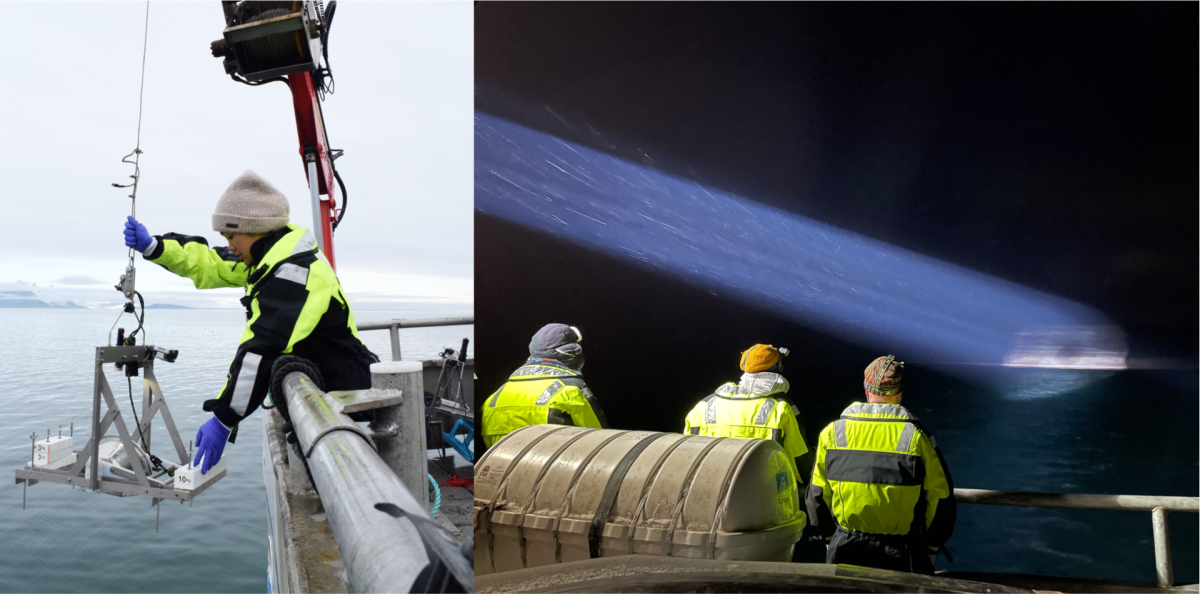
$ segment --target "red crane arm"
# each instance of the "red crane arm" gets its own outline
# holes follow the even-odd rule
[[[316,91],[311,73],[303,72],[286,75],[292,94],[299,141],[299,149],[307,177],[308,171],[305,155],[314,152],[316,160],[317,180],[308,179],[310,190],[315,182],[320,196],[319,219],[319,229],[314,230],[322,239],[321,245],[330,264],[336,270],[332,226],[335,217],[336,202],[333,195],[334,179],[327,138],[326,138]]]

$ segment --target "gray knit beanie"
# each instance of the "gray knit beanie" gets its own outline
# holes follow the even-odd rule
[[[252,171],[247,170],[234,181],[219,199],[212,220],[214,230],[218,232],[252,234],[263,234],[282,228],[288,223],[289,205],[287,198],[277,189],[267,181]]]

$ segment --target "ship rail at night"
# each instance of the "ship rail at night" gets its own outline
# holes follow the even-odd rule
[[[1150,511],[1152,515],[1153,536],[1157,583],[1160,588],[1171,588],[1174,583],[1174,574],[1167,512],[1200,512],[1200,497],[1123,495],[1069,494],[997,491],[974,489],[955,489],[955,499],[961,503],[1030,507],[1044,507],[1117,510]]]

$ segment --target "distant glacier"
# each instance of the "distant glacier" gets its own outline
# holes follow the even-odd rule
[[[40,297],[31,291],[0,291],[0,308],[73,308],[86,309],[86,307],[75,303],[71,301],[51,302]]]

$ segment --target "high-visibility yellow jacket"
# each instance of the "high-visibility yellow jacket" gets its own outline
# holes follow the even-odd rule
[[[798,411],[784,396],[790,387],[786,379],[774,372],[744,373],[741,383],[726,383],[696,404],[685,420],[684,433],[704,436],[771,439],[779,443],[787,453],[798,484],[803,484],[804,475],[799,472],[799,459],[808,452],[797,419]]]
[[[571,369],[552,359],[533,358],[515,371],[504,385],[488,398],[482,410],[483,437],[485,446],[490,447],[506,435],[522,427],[540,424],[555,424],[597,428],[608,428],[602,409],[578,371]]]
[[[291,354],[311,360],[320,370],[328,391],[370,388],[369,364],[379,359],[359,341],[354,316],[333,269],[318,248],[313,233],[292,224],[258,239],[251,248],[256,264],[249,268],[226,247],[209,248],[205,238],[171,233],[154,237],[157,243],[144,254],[145,258],[178,275],[189,278],[198,289],[246,287],[246,296],[240,300],[246,309],[247,323],[219,398],[205,402],[205,407],[227,426],[235,425],[259,407],[269,390],[271,369],[275,359],[282,354]]]
[[[900,405],[881,403],[855,403],[843,411],[840,419],[826,427],[820,434],[813,476],[806,497],[810,519],[828,539],[838,526],[845,530],[877,535],[905,535],[923,538],[927,546],[936,549],[948,540],[952,532],[956,514],[952,479],[933,438],[921,426],[917,418]]]

